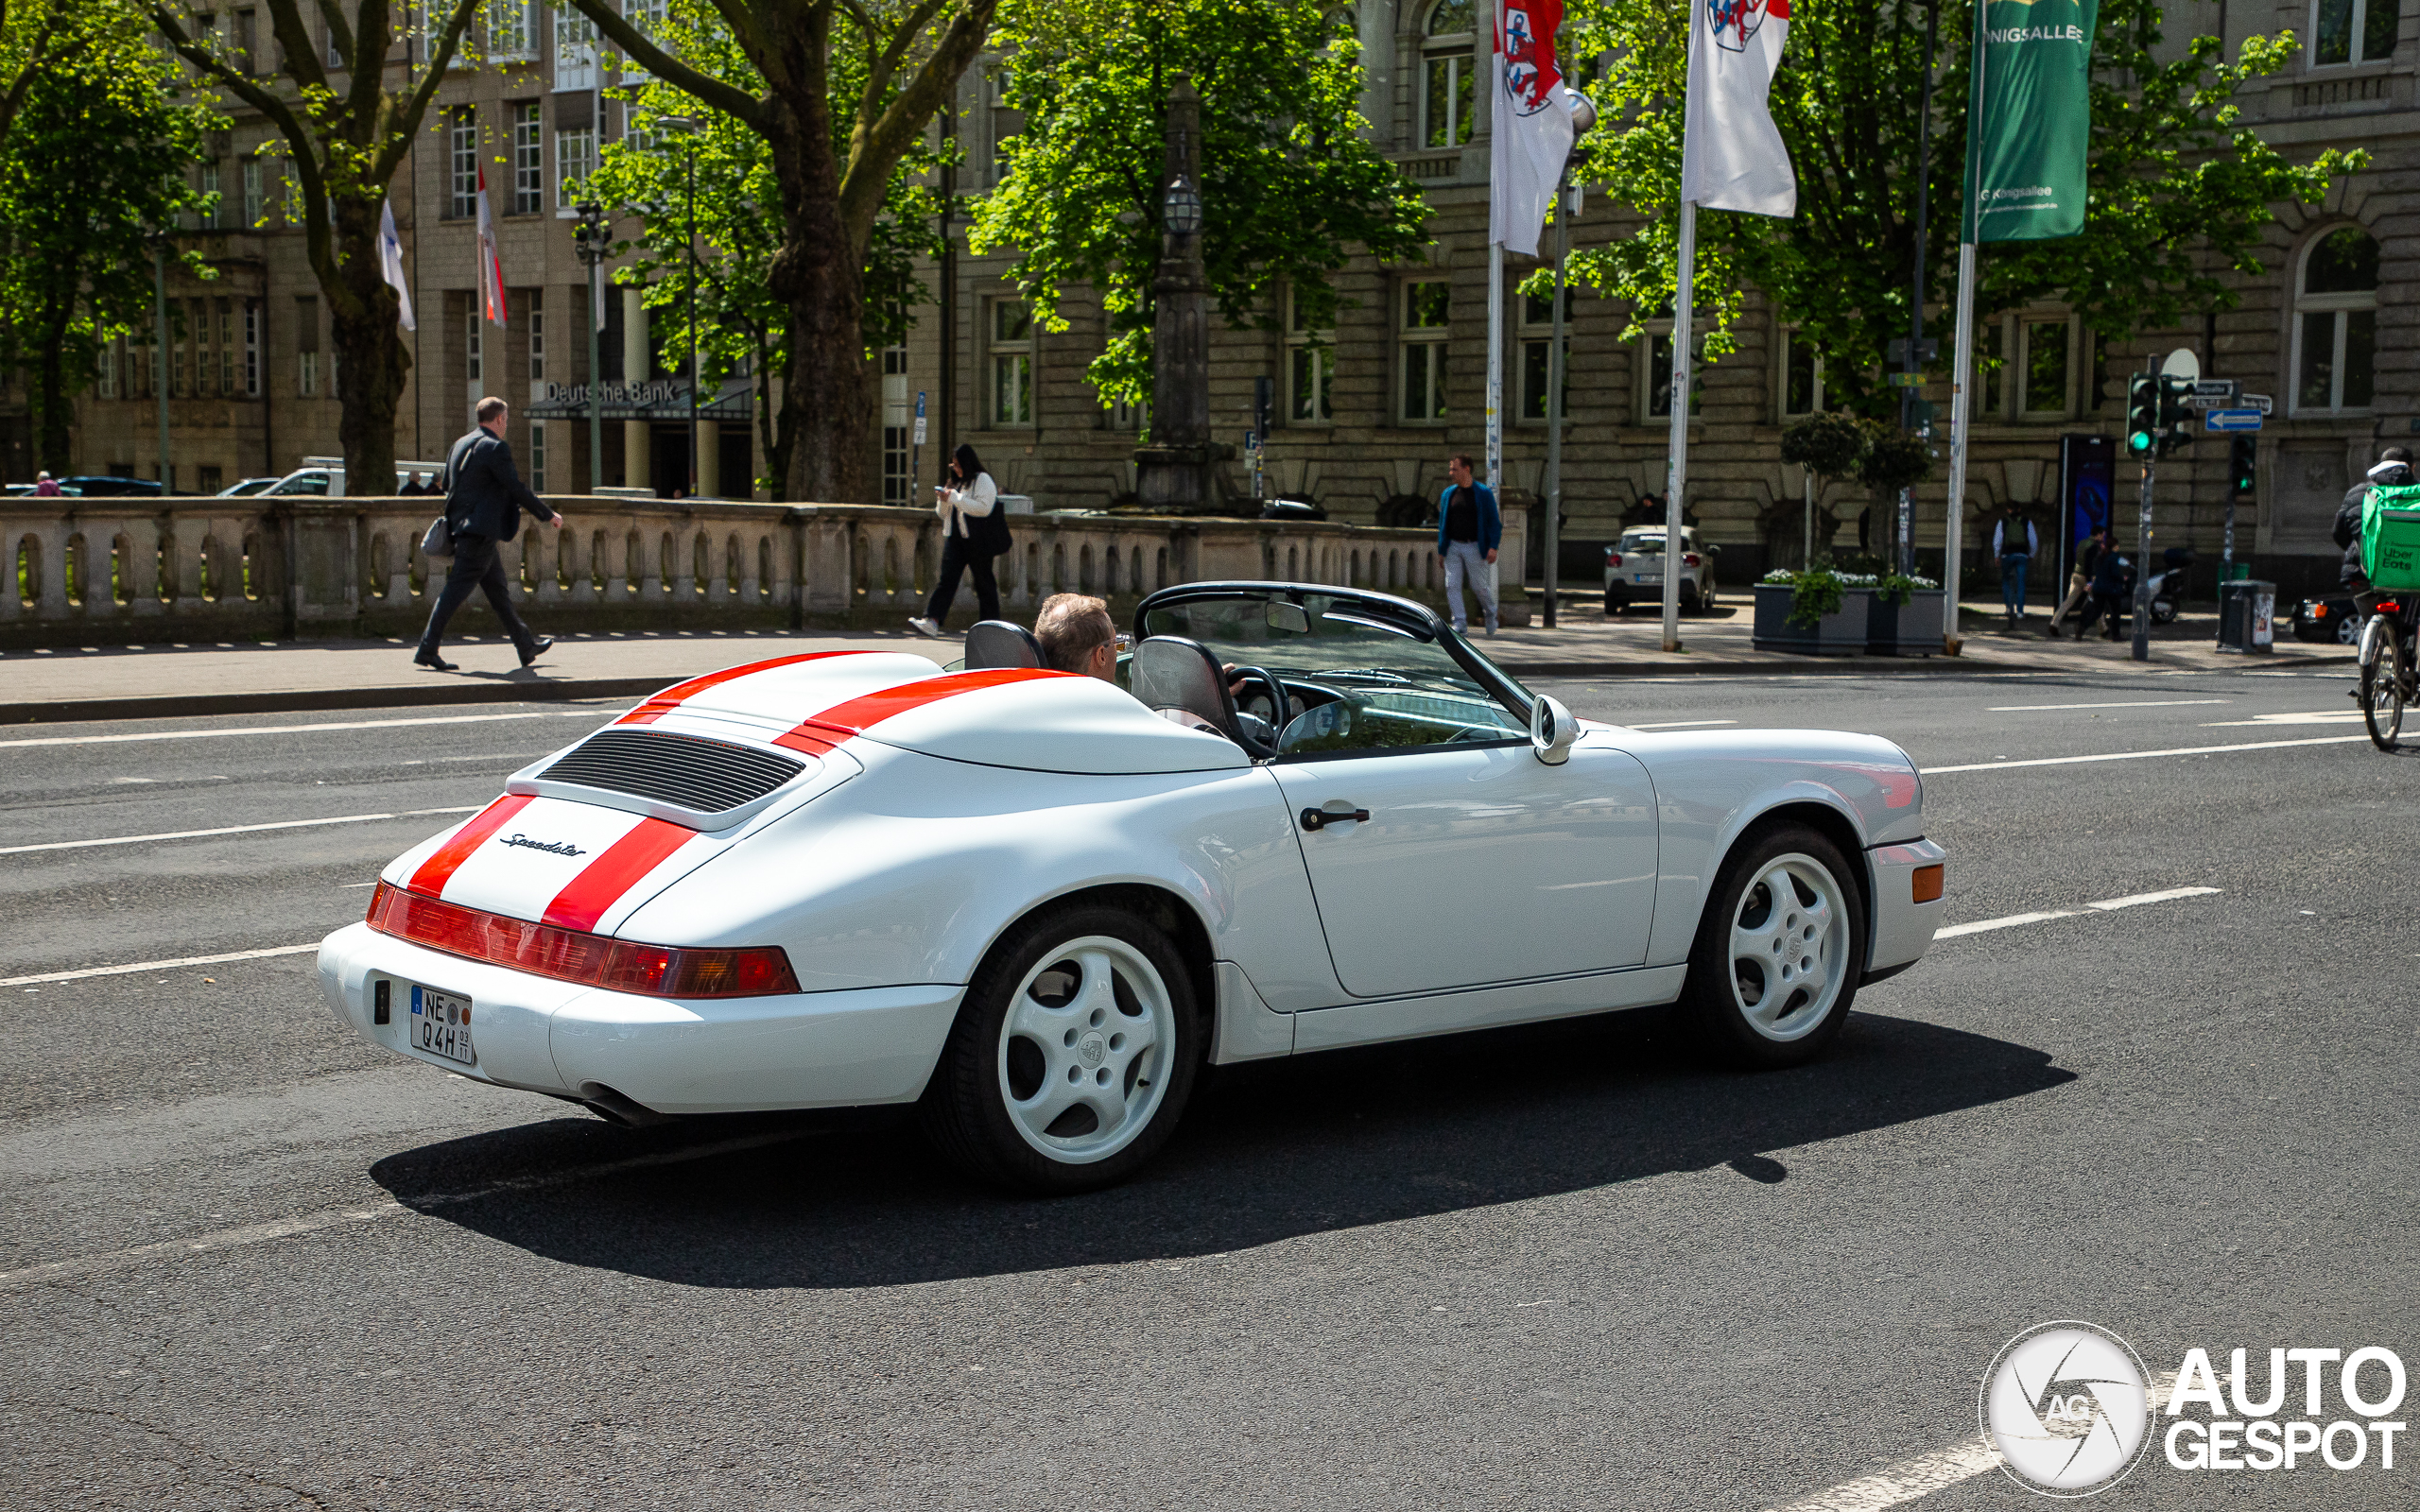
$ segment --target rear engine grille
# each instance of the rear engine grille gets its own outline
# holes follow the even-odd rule
[[[732,810],[775,790],[804,770],[804,764],[786,756],[684,734],[608,729],[593,736],[539,774],[540,778],[642,797],[708,814]]]

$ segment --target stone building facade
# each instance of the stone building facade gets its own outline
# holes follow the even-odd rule
[[[2259,442],[2258,492],[2238,518],[2238,551],[2290,592],[2334,578],[2327,527],[2336,503],[2385,439],[2420,439],[2420,362],[2410,340],[2420,225],[2420,103],[2413,94],[2420,39],[2391,0],[2224,0],[2174,20],[2214,18],[2231,52],[2246,34],[2290,28],[2305,43],[2293,66],[2240,97],[2245,124],[2298,161],[2328,146],[2365,146],[2373,159],[2319,206],[2282,206],[2238,307],[2094,352],[2069,313],[2051,305],[2003,318],[1978,338],[2008,362],[1980,394],[1968,491],[1970,563],[1999,503],[2015,500],[2048,525],[2081,459],[2117,441],[2126,371],[2179,346],[2275,404]],[[414,391],[404,404],[398,455],[436,458],[482,391],[513,400],[515,449],[550,491],[581,492],[599,483],[674,491],[688,480],[686,426],[676,404],[605,423],[602,475],[592,475],[584,420],[531,417],[531,400],[589,381],[585,275],[572,243],[573,184],[624,113],[599,88],[625,78],[579,21],[535,6],[482,22],[489,62],[450,76],[394,194],[419,313]],[[1345,521],[1408,524],[1436,496],[1450,452],[1482,450],[1488,137],[1484,9],[1467,0],[1361,0],[1365,116],[1435,208],[1433,247],[1417,266],[1355,263],[1338,278],[1346,303],[1330,333],[1214,331],[1210,375],[1215,432],[1240,451],[1258,378],[1273,381],[1277,422],[1266,444],[1268,491],[1313,499]],[[1038,331],[1001,275],[1010,257],[965,252],[925,269],[929,294],[905,344],[875,355],[884,397],[872,467],[881,503],[921,500],[949,443],[971,441],[1004,485],[1046,508],[1101,507],[1132,490],[1139,415],[1103,408],[1082,375],[1106,336],[1097,304],[1079,293],[1063,334]],[[184,332],[171,343],[170,452],[176,488],[195,490],[336,452],[337,411],[324,321],[297,232],[276,215],[279,163],[252,155],[270,130],[241,111],[205,174],[225,197],[217,226],[190,232],[220,278],[171,281]],[[1701,369],[1686,499],[1734,582],[1801,554],[1804,481],[1777,459],[1783,425],[1823,403],[1821,364],[1753,297],[1734,352]],[[1666,475],[1668,338],[1618,339],[1627,310],[1582,292],[1571,298],[1564,466],[1566,572],[1593,576],[1592,554]],[[78,410],[78,467],[155,475],[157,409],[147,347],[116,350]],[[1505,487],[1534,494],[1545,464],[1546,303],[1507,295]],[[2160,469],[2157,540],[2217,557],[2226,503],[2227,446],[2208,438]],[[961,80],[955,122],[969,164],[956,189],[980,194],[1017,122],[981,68]],[[499,227],[511,318],[502,328],[477,320],[470,194],[482,163]],[[634,291],[613,290],[600,364],[608,383],[656,375]],[[738,420],[710,425],[697,491],[741,498],[762,460]],[[1822,501],[1831,545],[1854,549],[1867,501],[1855,484],[1834,485]],[[1577,247],[1630,234],[1636,218],[1599,194],[1573,225]],[[1944,490],[1938,480],[1920,490],[1916,542],[1929,561],[1943,547]],[[2112,479],[2121,520],[2131,524],[2136,473],[2119,459]],[[931,419],[925,447],[912,439],[918,395]],[[1927,322],[1948,347],[1945,310]],[[1927,395],[1947,415],[1945,384]]]

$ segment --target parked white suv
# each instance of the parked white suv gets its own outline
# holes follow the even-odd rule
[[[1661,606],[1667,555],[1667,532],[1664,526],[1637,526],[1625,531],[1617,543],[1607,547],[1604,571],[1605,614],[1617,615],[1634,601]],[[1682,534],[1682,576],[1679,586],[1679,604],[1684,613],[1711,610],[1717,602],[1713,561],[1720,547],[1702,542],[1695,527],[1684,527]]]

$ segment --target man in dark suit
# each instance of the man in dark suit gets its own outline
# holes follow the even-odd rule
[[[513,640],[524,666],[531,664],[555,644],[552,637],[537,637],[521,619],[511,602],[496,546],[515,536],[523,508],[559,529],[562,522],[519,478],[505,436],[510,411],[504,400],[487,396],[476,405],[477,427],[453,444],[445,469],[446,521],[455,549],[453,562],[413,660],[419,665],[442,672],[456,669],[438,654],[444,627],[475,587],[480,589]]]

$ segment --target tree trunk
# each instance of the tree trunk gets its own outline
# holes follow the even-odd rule
[[[395,487],[395,421],[412,364],[400,329],[400,301],[380,275],[377,242],[381,202],[345,199],[333,206],[332,232],[339,264],[338,285],[329,289],[337,392],[340,401],[339,441],[345,458],[348,494],[371,497],[391,495]]]
[[[30,396],[38,467],[59,477],[74,473],[64,357],[66,332],[73,311],[73,295],[62,307],[56,303],[44,311],[41,345],[33,377],[33,390]]]
[[[803,89],[794,99],[775,95],[772,109],[792,117],[769,135],[784,204],[786,243],[771,264],[768,285],[791,312],[788,358],[777,424],[788,440],[787,493],[791,502],[851,504],[877,502],[868,487],[867,455],[875,414],[862,331],[864,248],[849,232],[838,213],[840,171],[832,147],[827,104]]]

